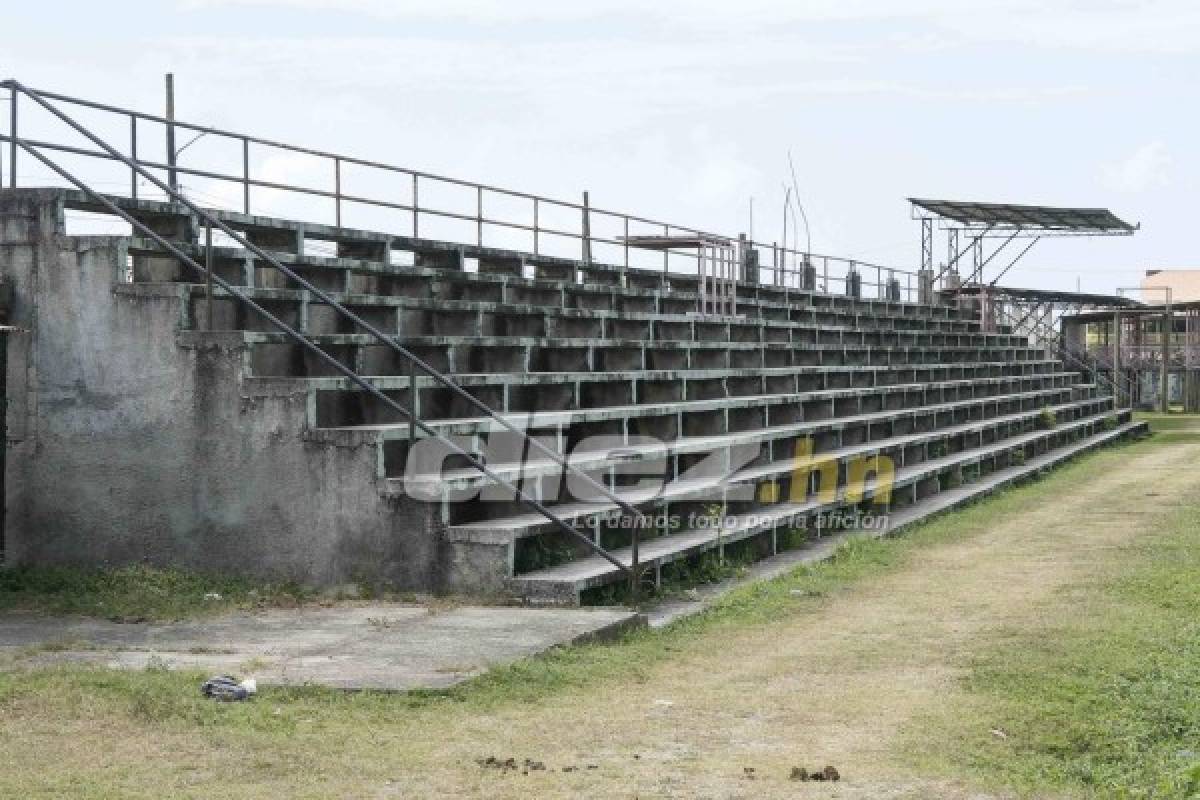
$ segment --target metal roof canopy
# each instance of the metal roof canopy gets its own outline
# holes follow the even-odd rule
[[[957,265],[964,255],[971,251],[973,269],[965,280],[953,282],[968,285],[976,281],[984,283],[984,269],[1016,239],[1028,239],[1027,243],[988,284],[994,287],[1042,238],[1078,236],[1128,236],[1140,229],[1140,224],[1132,226],[1106,209],[1058,207],[910,198],[913,219],[921,222],[922,270],[932,271],[934,267],[934,224],[946,232],[949,257],[934,279],[935,285],[948,274],[957,276]],[[985,242],[988,238],[1001,240],[985,258]],[[968,241],[960,248],[960,233]]]
[[[1196,311],[1200,311],[1200,301],[1188,301],[1179,303],[1172,303],[1169,307],[1165,304],[1137,305],[1120,309],[1122,314],[1132,316],[1160,316],[1168,311],[1182,313]],[[1090,310],[1064,317],[1077,322],[1093,322],[1106,321],[1112,318],[1112,312],[1106,312]]]
[[[1062,207],[908,198],[915,211],[919,209],[965,229],[972,230],[981,228],[1001,232],[1019,231],[1041,236],[1070,235],[1131,235],[1140,228],[1140,224],[1133,225],[1121,219],[1107,209]]]
[[[1085,306],[1095,306],[1121,308],[1139,308],[1144,306],[1137,300],[1126,296],[1026,288],[1019,288],[974,284],[956,288],[940,290],[943,295],[977,296],[985,293],[992,298],[1045,303],[1060,303]]]

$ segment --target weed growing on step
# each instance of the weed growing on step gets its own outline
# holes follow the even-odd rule
[[[573,542],[565,541],[565,535],[551,535],[528,537],[518,541],[514,558],[515,570],[518,574],[556,566],[567,562],[577,557],[578,549]]]

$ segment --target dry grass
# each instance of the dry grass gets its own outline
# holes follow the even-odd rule
[[[934,522],[900,540],[851,548],[831,565],[738,593],[713,613],[660,633],[638,634],[615,646],[579,648],[506,669],[447,696],[344,695],[314,690],[266,692],[249,705],[213,706],[198,701],[192,677],[165,673],[127,674],[71,667],[0,677],[0,795],[109,797],[667,797],[977,797],[967,774],[930,769],[952,726],[925,729],[946,709],[971,707],[964,683],[973,655],[1054,610],[1058,591],[1111,570],[1140,534],[1166,519],[1163,498],[1184,499],[1200,488],[1200,475],[1186,468],[1200,456],[1195,439],[1110,450],[1072,465],[1043,481]],[[837,785],[788,781],[792,766],[818,767],[836,765],[844,779]],[[499,770],[476,763],[490,755],[545,762],[547,770]],[[988,718],[967,720],[968,730],[991,727]]]

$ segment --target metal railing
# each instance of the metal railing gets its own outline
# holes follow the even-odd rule
[[[647,520],[640,511],[562,456],[505,419],[436,369],[269,254],[209,212],[191,202],[179,190],[150,173],[148,166],[124,155],[50,102],[60,96],[27,88],[15,80],[5,80],[0,85],[12,92],[12,135],[4,138],[10,145],[10,163],[13,167],[11,187],[16,189],[16,156],[18,148],[150,239],[177,260],[260,316],[344,377],[409,422],[410,445],[418,430],[440,441],[445,447],[560,529],[581,542],[629,577],[632,603],[636,605],[640,597],[641,568],[639,555],[640,529]],[[192,213],[208,230],[217,229],[323,302],[357,327],[404,359],[409,366],[408,405],[400,404],[303,334],[294,329],[216,273],[209,264],[203,265],[40,151],[44,149],[81,153],[82,149],[23,139],[18,135],[16,97],[25,96],[100,149],[94,154],[125,164],[134,176],[145,180]],[[526,443],[586,483],[625,512],[633,522],[630,565],[625,564],[516,485],[496,474],[485,462],[422,420],[416,408],[416,374],[419,370]],[[207,241],[206,262],[211,254],[211,238]]]
[[[17,187],[18,140],[43,150],[123,164],[129,168],[128,196],[137,199],[148,170],[164,174],[172,199],[180,195],[179,176],[206,180],[240,188],[236,212],[255,213],[253,195],[264,190],[330,201],[331,223],[341,228],[351,210],[366,208],[398,213],[412,238],[420,238],[434,221],[467,225],[471,234],[433,237],[468,245],[494,246],[498,234],[521,237],[521,246],[504,246],[539,256],[561,255],[564,243],[584,269],[652,270],[675,275],[700,275],[699,254],[689,249],[647,250],[628,243],[630,236],[712,236],[733,240],[739,237],[592,206],[585,191],[582,204],[219,129],[52,92],[22,88],[12,94],[8,135],[0,135],[0,142],[10,143],[8,186]],[[807,252],[775,243],[747,240],[746,252],[755,252],[759,264],[757,284],[843,295],[856,286],[858,297],[911,302],[918,296],[914,271],[846,258]],[[128,131],[127,152],[19,136],[18,95],[24,93],[116,117]],[[252,167],[261,151],[314,158],[325,176],[326,189],[256,176]],[[233,169],[180,163],[180,152],[202,136],[233,143],[240,162]],[[347,190],[350,169],[373,171],[387,178],[389,189],[381,197]],[[145,158],[147,126],[160,126],[167,149],[162,159]],[[462,193],[458,207],[446,209],[421,198],[449,189]],[[526,208],[520,219],[491,211],[496,201],[521,203]],[[179,151],[174,146],[179,131],[193,136]],[[691,266],[688,271],[671,270],[680,261]],[[744,271],[741,280],[755,283]],[[161,189],[162,181],[148,182]]]
[[[1132,403],[1133,393],[1133,383],[1131,378],[1112,374],[1111,365],[1107,367],[1088,353],[1078,351],[1062,345],[1060,333],[1052,326],[1038,319],[1030,318],[1017,319],[1010,311],[1001,304],[994,304],[995,311],[1019,334],[1023,333],[1031,338],[1034,344],[1045,349],[1054,356],[1082,370],[1091,376],[1096,383],[1104,385],[1114,398],[1114,404],[1120,409],[1122,395]]]

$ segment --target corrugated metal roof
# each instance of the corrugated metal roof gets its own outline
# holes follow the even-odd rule
[[[1004,229],[1059,231],[1090,233],[1132,233],[1138,228],[1119,218],[1108,209],[1090,208],[1074,208],[909,198],[913,205],[940,217],[968,226],[989,226]]]

